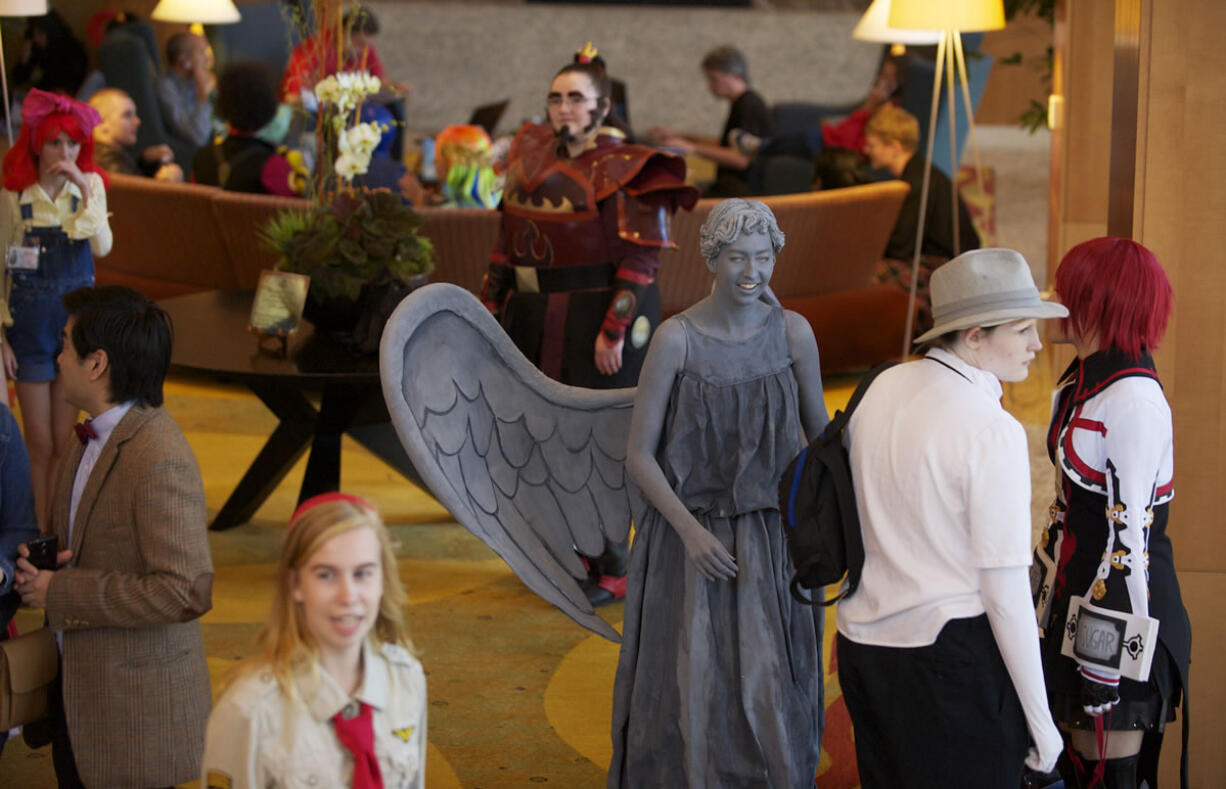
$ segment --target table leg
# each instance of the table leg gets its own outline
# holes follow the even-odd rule
[[[299,503],[318,494],[339,490],[341,438],[353,422],[355,414],[362,405],[371,389],[371,385],[337,383],[325,384],[306,470],[298,498]]]
[[[430,492],[413,465],[402,445],[388,414],[381,387],[375,387],[367,396],[362,406],[354,416],[353,423],[347,430],[348,435],[389,466],[398,471],[411,482],[428,493]]]
[[[251,389],[279,420],[278,425],[214,519],[210,528],[214,530],[225,530],[249,521],[259,507],[263,503],[305,451],[311,441],[319,416],[307,398],[293,388],[266,381],[253,381],[248,384]]]

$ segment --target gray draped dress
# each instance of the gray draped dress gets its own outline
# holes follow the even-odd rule
[[[812,787],[819,757],[824,708],[820,652],[821,612],[796,602],[788,592],[791,568],[777,502],[777,481],[785,466],[804,447],[796,382],[792,373],[783,312],[777,307],[756,335],[735,343],[701,333],[684,314],[678,316],[687,338],[686,360],[674,383],[657,458],[674,491],[694,515],[736,557],[737,575],[730,581],[708,581],[694,568],[674,528],[653,508],[638,525],[630,559],[623,637],[615,682],[612,729],[614,753],[608,776],[608,787]]]

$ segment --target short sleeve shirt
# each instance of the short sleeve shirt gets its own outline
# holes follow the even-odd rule
[[[839,633],[859,643],[891,647],[916,647],[932,644],[948,620],[983,615],[979,570],[1030,565],[1031,551],[1029,456],[1024,428],[1000,405],[1001,387],[994,375],[970,365],[952,353],[936,348],[924,358],[886,371],[872,384],[849,423],[849,454],[866,553],[861,583],[856,593],[839,604],[837,614]]]

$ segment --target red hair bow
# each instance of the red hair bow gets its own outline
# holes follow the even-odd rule
[[[61,113],[70,115],[77,120],[84,135],[90,136],[94,127],[101,123],[100,113],[92,107],[67,97],[33,88],[28,93],[22,105],[22,123],[34,132],[48,115]]]

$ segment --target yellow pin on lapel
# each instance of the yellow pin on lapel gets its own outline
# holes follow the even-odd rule
[[[207,789],[232,789],[233,783],[231,776],[224,772],[216,770],[208,770],[206,778],[206,783]]]
[[[404,742],[408,742],[414,733],[415,727],[410,726],[399,729],[393,730],[393,734]]]

